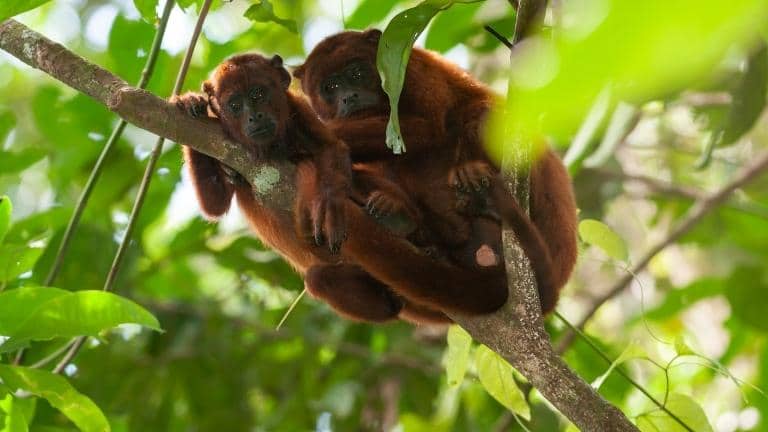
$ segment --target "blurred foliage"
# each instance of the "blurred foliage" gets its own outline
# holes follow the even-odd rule
[[[28,345],[20,366],[12,366],[15,352],[3,352],[0,368],[0,432],[98,430],[129,431],[382,431],[522,431],[510,408],[529,431],[567,430],[569,424],[494,353],[477,345],[460,328],[418,328],[402,323],[373,326],[344,321],[318,301],[303,298],[279,332],[273,329],[304,285],[292,269],[251,235],[236,210],[217,225],[201,219],[176,146],[169,146],[162,156],[115,286],[116,296],[99,293],[124,230],[154,136],[130,127],[111,153],[54,286],[42,288],[67,223],[100,150],[118,121],[104,107],[0,53],[0,329],[3,351]],[[215,65],[234,53],[254,50],[284,56],[287,65],[297,65],[319,37],[343,29],[386,28],[390,73],[401,77],[411,40],[447,55],[500,93],[508,92],[515,123],[504,123],[493,142],[509,144],[509,128],[522,123],[573,149],[569,159],[581,213],[582,250],[577,270],[563,295],[558,311],[575,321],[631,264],[674,226],[697,199],[725,185],[741,167],[768,150],[766,30],[766,5],[758,0],[723,2],[586,0],[566,3],[551,11],[547,28],[513,55],[513,86],[508,86],[510,53],[483,25],[511,38],[516,16],[507,1],[252,1],[214,2],[185,85],[195,91]],[[615,361],[611,366],[580,338],[563,355],[568,364],[645,430],[675,430],[679,425],[615,372],[630,374],[671,412],[699,431],[768,431],[768,367],[764,312],[768,306],[768,176],[744,187],[653,260],[624,294],[603,307],[586,328],[597,347]],[[131,82],[138,80],[156,28],[158,0],[58,0],[23,14],[18,19]],[[174,14],[148,90],[167,97],[202,0],[183,0]],[[60,378],[49,373],[74,334],[94,335]],[[43,1],[0,1],[0,19],[40,5]],[[553,319],[547,326],[556,341],[565,328]],[[607,103],[597,107],[597,95],[605,90]],[[411,7],[425,14],[402,17]]]

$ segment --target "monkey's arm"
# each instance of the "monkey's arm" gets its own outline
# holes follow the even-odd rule
[[[335,135],[347,143],[350,147],[350,152],[353,162],[368,162],[393,156],[392,150],[387,147],[385,141],[388,116],[374,116],[357,119],[337,119],[328,122],[328,126]],[[417,152],[435,147],[442,142],[438,132],[439,126],[422,117],[412,116],[401,116],[400,121],[401,132],[408,152]]]
[[[301,153],[306,153],[315,166],[314,178],[299,178],[300,188],[297,198],[297,220],[299,229],[305,236],[309,230],[317,244],[327,243],[333,253],[337,253],[346,235],[346,223],[344,209],[344,203],[351,193],[351,166],[349,150],[346,144],[331,133],[320,121],[305,101],[298,97],[290,95],[291,106],[300,120],[296,126],[301,129],[297,136]]]
[[[189,170],[191,178],[202,212],[208,219],[215,220],[227,212],[230,206],[235,189],[228,179],[219,162],[211,157],[195,151],[188,147],[182,145],[185,162]],[[170,99],[178,107],[194,117],[207,116],[207,98],[200,94],[190,92]]]

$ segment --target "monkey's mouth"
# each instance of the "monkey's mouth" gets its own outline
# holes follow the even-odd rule
[[[348,103],[340,108],[338,111],[338,116],[342,118],[347,118],[355,116],[363,116],[367,114],[371,114],[375,113],[376,104],[362,103]]]
[[[266,121],[249,128],[247,134],[249,138],[256,139],[261,139],[273,136],[276,129],[276,125],[270,121]]]

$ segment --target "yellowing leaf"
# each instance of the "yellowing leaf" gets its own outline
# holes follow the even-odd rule
[[[475,358],[478,375],[481,383],[488,393],[504,406],[516,414],[528,420],[530,419],[530,408],[523,393],[518,387],[515,381],[512,366],[497,354],[482,344],[477,348]]]
[[[628,251],[626,245],[621,237],[605,224],[596,220],[588,219],[580,222],[578,227],[579,235],[584,242],[598,247],[606,253],[610,257],[619,261],[626,262],[628,258]]]
[[[447,335],[447,348],[443,360],[446,370],[447,379],[450,386],[458,386],[462,382],[465,375],[469,359],[469,354],[472,341],[471,337],[464,329],[457,325],[452,325],[449,329]]]
[[[696,401],[685,395],[673,393],[669,395],[666,406],[666,408],[676,416],[679,420],[687,425],[692,430],[698,432],[714,432],[703,410]],[[688,432],[688,430],[665,412],[660,410],[656,410],[638,417],[637,425],[641,432]]]

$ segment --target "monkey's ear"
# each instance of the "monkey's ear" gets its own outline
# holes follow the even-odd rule
[[[306,69],[304,64],[302,64],[294,69],[293,72],[293,76],[296,78],[301,79],[304,77]]]
[[[274,67],[278,68],[282,68],[283,66],[283,61],[282,57],[278,55],[274,55],[270,60],[270,64]]]
[[[284,89],[288,89],[291,81],[291,76],[283,66],[283,60],[280,55],[275,55],[270,59],[270,64],[277,69],[280,75],[281,82],[284,88]]]
[[[370,30],[366,30],[363,34],[369,41],[378,43],[382,33],[380,30],[376,29],[368,29]]]

